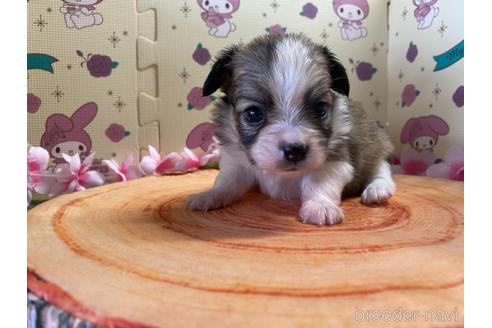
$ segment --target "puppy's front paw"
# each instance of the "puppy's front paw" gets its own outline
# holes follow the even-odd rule
[[[299,216],[302,222],[307,224],[322,225],[332,225],[337,224],[343,222],[344,216],[343,211],[340,207],[333,203],[324,204],[320,202],[310,200],[303,203],[300,211]]]
[[[362,194],[361,199],[362,203],[367,204],[378,204],[385,203],[393,195],[395,191],[395,187],[390,183],[384,180],[378,180],[378,179],[371,182],[366,188]]]
[[[218,193],[213,190],[210,190],[205,192],[200,193],[189,196],[187,200],[187,208],[193,210],[202,211],[206,211],[215,209],[227,206],[232,202],[225,197],[222,196]]]

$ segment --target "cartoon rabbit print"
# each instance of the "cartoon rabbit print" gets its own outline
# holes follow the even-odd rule
[[[333,0],[333,8],[338,17],[341,19],[337,25],[340,29],[342,39],[345,40],[352,41],[357,39],[366,37],[368,33],[366,28],[362,26],[362,22],[369,14],[369,5],[367,0]]]
[[[64,153],[72,156],[76,154],[83,156],[87,156],[90,152],[92,147],[92,143],[90,135],[84,130],[93,120],[97,113],[97,103],[91,102],[85,104],[75,111],[71,117],[59,113],[51,115],[47,120],[45,126],[45,131],[41,139],[41,146],[46,149],[57,164],[65,162],[63,158]]]
[[[83,28],[102,24],[103,18],[101,14],[95,12],[96,8],[95,5],[100,3],[104,0],[62,0],[63,4],[59,11],[64,15],[65,23],[67,28],[74,28],[81,29]]]
[[[414,5],[417,7],[414,11],[414,15],[417,21],[417,28],[421,30],[426,29],[432,25],[434,18],[438,16],[439,12],[439,8],[434,6],[438,0],[413,0]]]
[[[449,132],[449,126],[443,119],[435,115],[430,115],[428,116],[423,116],[409,119],[404,126],[400,135],[400,140],[402,144],[410,144],[410,146],[418,152],[427,151],[432,151],[439,139],[439,136],[447,135]]]
[[[229,20],[233,18],[231,14],[237,11],[240,5],[240,0],[197,0],[199,6],[205,11],[201,13],[201,17],[209,29],[209,35],[221,38],[225,38],[232,32],[236,30],[236,25]]]

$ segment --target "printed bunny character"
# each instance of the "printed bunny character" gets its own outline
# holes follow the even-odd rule
[[[92,122],[97,113],[97,104],[93,102],[89,102],[80,107],[71,117],[59,113],[49,116],[45,125],[45,131],[41,139],[41,146],[47,150],[51,157],[55,159],[55,163],[64,163],[63,155],[64,153],[72,156],[79,153],[82,157],[89,155],[92,145],[90,135],[83,129]]]
[[[409,143],[412,148],[419,152],[427,150],[432,151],[438,141],[440,135],[447,135],[449,132],[449,126],[443,119],[435,115],[429,115],[416,118],[412,118],[408,120],[401,131],[400,140],[402,144]]]
[[[413,0],[414,5],[417,7],[414,11],[414,15],[418,23],[417,28],[420,29],[425,29],[431,26],[435,17],[437,17],[439,13],[439,8],[434,6],[437,2],[437,0]]]
[[[67,28],[74,28],[81,29],[83,28],[102,24],[103,18],[101,14],[95,12],[95,6],[104,0],[62,0],[63,5],[60,9],[60,13],[64,14],[65,22]]]
[[[230,21],[232,14],[238,10],[240,5],[240,0],[197,0],[198,5],[205,11],[200,14],[202,19],[206,24],[209,29],[209,35],[222,38],[227,37],[229,33],[236,30],[236,25]]]
[[[369,5],[367,0],[333,0],[333,7],[335,12],[341,19],[337,25],[340,29],[342,39],[352,41],[367,36],[367,29],[362,26],[362,20],[366,18],[369,14]]]

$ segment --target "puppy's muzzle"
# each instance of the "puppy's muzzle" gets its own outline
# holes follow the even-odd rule
[[[307,154],[309,150],[309,148],[307,145],[298,143],[288,143],[281,146],[281,149],[283,152],[285,160],[292,163],[296,164],[303,161],[305,159]]]

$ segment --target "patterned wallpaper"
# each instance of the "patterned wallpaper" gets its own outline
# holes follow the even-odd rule
[[[396,0],[391,2],[389,18],[388,91],[388,109],[389,132],[398,149],[394,161],[394,171],[409,174],[437,176],[460,180],[464,179],[464,154],[463,150],[464,130],[464,23],[463,18],[464,2],[459,0],[438,1],[434,0]]]
[[[127,152],[139,153],[150,143],[166,153],[188,147],[197,152],[203,151],[211,141],[214,126],[209,123],[209,108],[218,96],[201,97],[201,87],[217,52],[233,43],[244,43],[263,33],[280,34],[301,31],[317,42],[328,45],[346,66],[352,86],[351,97],[362,102],[370,115],[389,131],[399,149],[426,134],[413,127],[408,140],[401,143],[400,132],[407,120],[432,114],[442,119],[450,129],[448,133],[427,134],[437,143],[425,151],[411,147],[418,155],[432,153],[432,163],[443,161],[447,149],[462,144],[462,106],[455,105],[463,99],[459,86],[463,84],[463,61],[433,73],[432,57],[448,50],[463,38],[463,26],[459,1],[411,0],[392,1],[388,11],[388,1],[374,0],[213,0],[163,1],[147,0],[125,1],[97,0],[29,0],[28,7],[28,140],[49,150],[54,165],[64,152],[87,154],[96,151],[96,157],[122,159]],[[399,153],[394,157],[395,169],[403,172]],[[444,32],[438,32],[442,21]],[[431,10],[434,19],[429,23]],[[441,89],[437,96],[432,92]],[[417,22],[417,16],[425,18]]]

